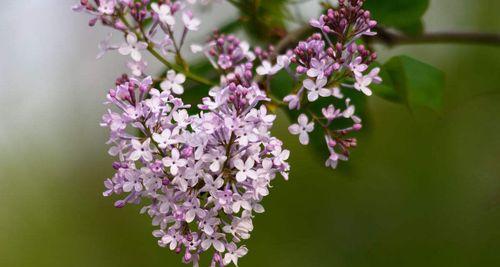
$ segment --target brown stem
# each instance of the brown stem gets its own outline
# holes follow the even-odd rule
[[[382,27],[379,27],[375,30],[379,33],[372,39],[373,41],[379,43],[389,46],[419,44],[448,44],[452,43],[459,44],[470,44],[496,46],[500,46],[500,34],[490,33],[460,32],[442,32],[424,33],[420,35],[412,36],[394,32]],[[275,46],[277,53],[283,53],[287,50],[296,46],[297,42],[307,35],[314,33],[317,30],[308,25],[306,25],[291,32]]]
[[[382,43],[389,46],[399,45],[422,44],[443,44],[447,43],[466,44],[488,45],[493,46],[500,46],[500,34],[488,33],[464,32],[439,32],[425,33],[421,35],[412,36],[395,33],[383,28],[377,28],[378,36],[375,37],[375,41]]]

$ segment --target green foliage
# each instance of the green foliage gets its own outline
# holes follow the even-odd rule
[[[257,40],[277,40],[282,37],[286,30],[285,27],[285,21],[289,14],[287,5],[290,0],[229,0],[235,7],[239,9],[240,13],[241,22],[243,22],[245,29],[251,36]]]
[[[429,0],[370,0],[365,3],[365,8],[370,11],[375,19],[383,26],[395,28],[407,34],[416,35],[422,33],[423,29],[422,18],[429,6]]]
[[[417,107],[426,107],[434,110],[438,110],[442,107],[444,82],[444,73],[436,68],[432,66],[407,56],[398,56],[391,59],[382,66],[381,77],[384,79],[382,84],[373,86],[374,92],[379,96],[390,101],[398,103],[403,103],[412,108]]]

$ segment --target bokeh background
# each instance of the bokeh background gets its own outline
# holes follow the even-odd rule
[[[500,80],[500,48],[468,45],[421,45],[389,49],[379,47],[381,59],[404,53],[436,66],[446,72],[445,109],[439,113],[418,109],[412,114],[404,107],[373,97],[369,99],[370,116],[369,127],[362,136],[350,163],[337,171],[328,170],[305,148],[286,132],[287,120],[281,119],[276,127],[276,135],[286,141],[292,152],[293,171],[289,182],[277,181],[271,195],[264,202],[267,212],[257,217],[252,239],[248,243],[250,254],[241,261],[241,266],[321,266],[347,267],[384,266],[500,266]],[[91,29],[86,26],[87,17],[70,11],[72,0],[1,0],[0,17],[0,266],[74,267],[103,266],[182,266],[179,256],[158,247],[151,233],[150,219],[138,214],[138,208],[114,209],[111,200],[101,197],[103,179],[112,175],[111,158],[106,155],[106,132],[97,125],[104,110],[102,104],[106,91],[116,76],[125,70],[123,57],[110,54],[98,63],[95,59],[97,42],[108,32],[101,28]],[[433,0],[424,21],[429,30],[458,30],[500,32],[499,1]],[[228,18],[219,14],[235,14],[231,7],[224,6],[224,12],[207,10],[204,16],[212,19],[202,26],[206,32]],[[301,4],[308,16],[317,13],[314,0]]]

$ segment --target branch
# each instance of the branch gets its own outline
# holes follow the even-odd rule
[[[411,36],[395,33],[382,28],[377,29],[378,34],[375,38],[375,41],[382,43],[388,46],[400,45],[423,44],[447,44],[445,43],[486,45],[493,46],[500,46],[500,34],[467,32],[443,32],[425,33],[421,35]]]
[[[468,44],[479,45],[500,46],[500,34],[486,33],[462,32],[445,32],[425,33],[420,35],[412,36],[396,33],[383,28],[379,27],[375,30],[379,33],[371,39],[375,42],[381,43],[387,46],[419,44]],[[276,45],[276,51],[279,53],[283,53],[287,50],[296,46],[297,42],[305,36],[313,33],[316,30],[308,24],[290,33]]]

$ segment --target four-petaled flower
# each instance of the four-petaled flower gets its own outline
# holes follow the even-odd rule
[[[304,80],[303,84],[305,88],[309,91],[308,94],[308,101],[313,102],[317,100],[319,96],[326,97],[330,96],[332,92],[329,89],[325,88],[325,87],[327,83],[327,79],[325,78],[319,78],[314,82],[313,80],[309,79]]]
[[[180,158],[180,154],[178,150],[179,149],[174,148],[171,152],[171,157],[167,157],[163,158],[163,163],[165,167],[170,167],[170,171],[173,176],[177,175],[179,171],[179,168],[186,166],[187,162],[185,159]]]
[[[299,135],[299,139],[301,144],[305,145],[309,144],[309,133],[313,131],[314,129],[314,122],[308,123],[308,118],[305,114],[301,114],[298,118],[298,124],[294,124],[289,127],[290,134],[291,133],[295,135]]]
[[[201,22],[199,19],[195,18],[191,12],[184,12],[182,16],[183,22],[186,28],[191,31],[198,31],[201,24]]]
[[[153,158],[153,157],[150,146],[150,141],[152,141],[148,138],[142,143],[134,138],[131,142],[131,143],[133,150],[129,157],[130,160],[135,161],[136,161],[142,158],[144,160],[150,162]]]
[[[161,134],[155,133],[153,135],[153,140],[157,142],[159,147],[163,149],[167,148],[167,146],[178,143],[178,141],[174,138],[173,137],[175,136],[170,129],[165,129]]]
[[[213,234],[207,237],[206,238],[201,244],[202,249],[206,251],[207,250],[212,246],[219,252],[224,252],[225,248],[224,244],[222,241],[218,240],[225,235],[218,233],[213,233]]]
[[[364,93],[365,95],[369,96],[373,95],[371,89],[367,87],[373,83],[380,83],[381,81],[380,77],[378,75],[380,71],[380,68],[375,68],[371,70],[369,74],[356,76],[356,81],[354,85],[354,88]]]
[[[257,179],[257,173],[253,168],[255,163],[253,159],[249,158],[244,162],[240,159],[235,160],[234,163],[235,168],[239,170],[236,175],[236,179],[238,182],[242,182],[246,180],[247,178],[248,177],[253,179]]]
[[[228,265],[234,262],[235,266],[238,266],[238,259],[244,256],[248,253],[248,249],[247,248],[243,246],[239,248],[232,242],[226,246],[228,252],[225,255],[223,261],[224,265]]]
[[[119,53],[123,55],[131,55],[132,59],[136,61],[140,61],[142,59],[142,55],[140,51],[146,49],[148,46],[148,44],[144,42],[138,40],[137,36],[133,33],[129,33],[126,38],[126,43],[123,43],[119,49]]]
[[[181,85],[186,81],[186,77],[185,75],[181,73],[177,74],[174,70],[169,70],[167,73],[166,80],[163,81],[160,85],[161,89],[167,91],[171,91],[176,94],[180,95],[184,93],[184,87]]]
[[[112,15],[115,11],[115,4],[116,6],[115,0],[101,0],[99,5],[98,10],[101,14],[108,15]]]
[[[157,14],[159,21],[163,23],[171,26],[175,25],[175,19],[172,14],[170,6],[166,4],[159,5],[158,3],[152,3],[151,6],[152,10]]]

